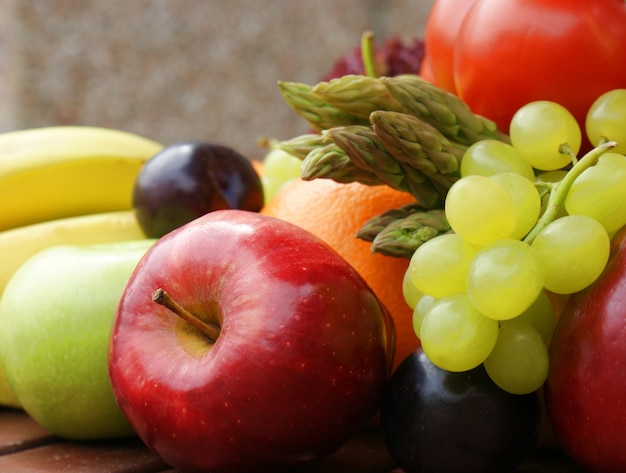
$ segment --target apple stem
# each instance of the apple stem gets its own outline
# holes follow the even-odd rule
[[[218,325],[205,322],[181,306],[173,299],[169,295],[166,291],[161,288],[157,288],[152,295],[152,300],[158,304],[167,308],[198,330],[211,343],[215,343],[220,333],[220,328]]]

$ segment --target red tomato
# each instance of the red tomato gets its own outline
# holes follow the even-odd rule
[[[470,7],[476,0],[436,0],[432,7],[426,25],[424,38],[425,52],[424,62],[428,65],[426,78],[448,92],[455,93],[453,66],[454,45],[461,23]]]
[[[592,102],[604,92],[617,88],[626,88],[626,2],[622,0],[587,0],[583,1],[561,0],[477,0],[467,13],[459,30],[454,55],[454,79],[458,95],[467,103],[474,112],[485,116],[496,122],[502,131],[507,131],[512,116],[519,107],[534,100],[550,100],[560,103],[573,113],[584,131],[584,118]]]

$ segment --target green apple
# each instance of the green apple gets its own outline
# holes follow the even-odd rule
[[[25,262],[11,278],[0,300],[0,359],[9,387],[25,411],[41,425],[60,437],[77,440],[101,439],[133,436],[134,432],[120,411],[114,399],[108,375],[107,360],[110,331],[119,300],[131,273],[154,240],[148,239],[116,243],[85,246],[55,246],[38,253]]]
[[[2,368],[0,364],[0,405],[3,406],[17,408],[22,407],[12,391],[7,381]]]

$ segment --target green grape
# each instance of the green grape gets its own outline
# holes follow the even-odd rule
[[[263,160],[263,174],[271,176],[286,181],[300,176],[302,161],[295,156],[283,150],[275,148],[269,151],[265,156]]]
[[[263,175],[261,178],[261,182],[262,184],[264,197],[267,203],[272,199],[277,192],[281,189],[286,182],[280,179],[275,178],[268,176]]]
[[[626,224],[626,168],[626,156],[612,152],[603,154],[599,159],[597,164],[583,171],[573,183],[564,202],[566,211],[571,215],[585,215],[593,218],[602,224],[610,235]]]
[[[453,231],[471,244],[481,246],[499,239],[508,238],[516,228],[517,222],[515,203],[503,185],[487,176],[475,175],[469,175],[458,180],[449,188],[445,201],[445,214]]]
[[[547,377],[549,366],[549,355],[545,344],[541,336],[529,323],[512,321],[501,326],[498,335],[496,343],[491,353],[484,362],[484,366],[491,379],[502,389],[513,394],[527,394],[538,390],[544,383]]]
[[[409,271],[407,269],[404,274],[402,283],[402,287],[403,297],[408,306],[414,309],[419,300],[423,296],[422,292],[418,290],[411,280]]]
[[[436,297],[441,297],[458,292],[465,292],[467,273],[470,265],[478,249],[464,240],[457,234],[451,233],[437,236],[419,246],[412,256],[407,270],[412,283],[421,293]]]
[[[508,320],[521,314],[534,302],[543,288],[544,280],[544,271],[540,258],[529,245],[518,240],[504,239],[490,244],[480,249],[472,262],[468,273],[467,284],[467,291],[469,298],[476,309],[487,317],[497,320]]]
[[[559,182],[564,178],[567,173],[567,170],[557,169],[559,170],[548,171],[539,173],[536,177],[535,181],[538,182],[551,183],[555,183]]]
[[[619,144],[613,151],[623,154],[626,153],[626,89],[616,89],[607,92],[599,97],[591,106],[587,114],[585,123],[586,133],[589,140],[594,146],[598,145],[602,136],[610,141],[615,141]]]
[[[533,183],[521,175],[511,172],[505,172],[492,175],[491,179],[495,180],[504,186],[512,198],[515,205],[517,222],[516,226],[509,238],[516,239],[522,239],[533,227],[537,223],[541,210],[541,198],[537,189]]]
[[[432,363],[444,370],[457,372],[470,370],[480,365],[492,351],[498,335],[498,322],[483,316],[473,306],[465,293],[457,293],[437,300],[422,319],[419,336],[423,350]]]
[[[534,172],[532,168],[517,149],[510,145],[504,142],[496,140],[481,140],[471,145],[465,152],[461,161],[460,173],[462,177],[470,175],[481,175],[488,176],[503,172],[514,172],[532,181],[535,177]]]
[[[554,307],[550,298],[544,289],[539,295],[532,305],[521,314],[514,318],[506,321],[502,321],[501,325],[513,322],[524,322],[529,324],[534,327],[541,336],[544,342],[548,342],[553,334],[555,321]]]
[[[573,215],[560,218],[550,223],[536,236],[531,245],[541,260],[545,271],[545,288],[557,294],[572,294],[585,288],[597,278],[605,267],[609,257],[610,247],[610,238],[604,227],[593,218],[581,215]]]
[[[419,339],[420,334],[422,321],[426,314],[434,305],[438,299],[431,296],[423,295],[419,300],[414,308],[412,319],[412,323],[413,329],[415,333]]]
[[[297,178],[301,175],[301,171],[302,161],[298,158],[278,148],[274,148],[267,153],[263,160],[263,175],[261,179],[264,191],[265,201],[268,202],[282,186],[291,180]]]
[[[571,163],[571,157],[560,152],[561,145],[566,143],[575,156],[581,148],[582,134],[579,125],[571,113],[564,107],[554,102],[542,100],[528,103],[520,108],[514,115],[511,121],[509,132],[512,145],[520,152],[533,168],[546,171],[559,169]]]

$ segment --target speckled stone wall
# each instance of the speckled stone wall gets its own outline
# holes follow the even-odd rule
[[[0,131],[58,124],[83,124],[118,128],[142,134],[166,144],[191,139],[212,140],[235,147],[252,159],[260,158],[265,151],[256,144],[260,137],[290,138],[308,129],[283,101],[276,86],[278,80],[316,83],[339,56],[358,44],[363,31],[373,30],[378,40],[397,35],[407,42],[414,37],[422,37],[426,18],[433,0],[35,0],[0,0]]]

